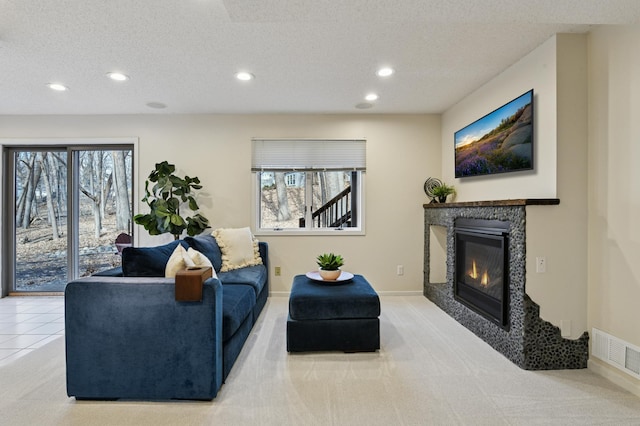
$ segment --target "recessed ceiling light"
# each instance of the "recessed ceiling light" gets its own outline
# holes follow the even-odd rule
[[[47,86],[51,89],[57,91],[67,91],[68,89],[69,88],[64,85],[59,83],[48,83]]]
[[[167,105],[163,103],[159,102],[149,102],[145,105],[151,108],[158,109],[163,109],[167,107]]]
[[[380,69],[379,69],[376,74],[381,77],[387,77],[393,74],[395,70],[389,67],[385,67]]]
[[[355,105],[355,108],[360,109],[368,109],[373,107],[373,104],[364,102],[363,102]]]
[[[378,95],[374,93],[370,93],[365,96],[365,100],[370,101],[374,101],[378,99],[379,97]]]
[[[248,72],[240,72],[236,73],[236,78],[239,80],[244,81],[248,81],[254,79],[255,77],[254,75]]]
[[[117,72],[110,72],[106,75],[110,78],[115,81],[124,81],[129,80],[129,77],[127,75]]]

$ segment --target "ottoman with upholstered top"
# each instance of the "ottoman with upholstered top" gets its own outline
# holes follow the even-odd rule
[[[289,302],[289,315],[287,323],[287,352],[322,351],[342,351],[347,352],[374,351],[380,348],[380,336],[379,325],[380,305],[379,298],[376,292],[362,275],[355,275],[351,281],[340,283],[321,283],[310,279],[304,275],[294,276]]]

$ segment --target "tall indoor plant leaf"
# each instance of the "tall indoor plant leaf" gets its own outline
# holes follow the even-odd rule
[[[186,176],[182,178],[175,175],[175,165],[165,161],[156,164],[145,183],[145,197],[141,200],[149,206],[149,213],[134,215],[135,223],[141,225],[152,235],[160,235],[166,233],[171,233],[177,241],[185,229],[188,235],[193,236],[200,233],[209,227],[209,220],[199,213],[199,206],[195,198],[196,192],[202,188],[199,178]],[[189,216],[183,215],[185,210],[189,210],[195,214]]]

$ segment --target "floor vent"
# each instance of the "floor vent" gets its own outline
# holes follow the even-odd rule
[[[593,340],[592,349],[592,355],[614,366],[640,380],[640,348],[595,328],[592,331]]]

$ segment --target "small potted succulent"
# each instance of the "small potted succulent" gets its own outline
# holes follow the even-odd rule
[[[448,195],[456,194],[455,187],[442,183],[442,184],[431,189],[431,192],[435,200],[440,203],[445,203],[447,199]]]
[[[338,279],[341,273],[339,268],[344,265],[344,260],[341,255],[337,255],[333,253],[326,253],[318,256],[316,260],[318,265],[320,268],[319,273],[323,280],[334,280]]]

